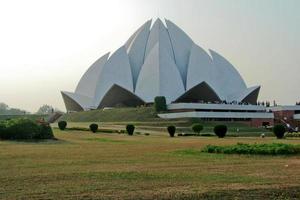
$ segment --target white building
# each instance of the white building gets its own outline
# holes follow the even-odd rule
[[[242,102],[248,104],[256,104],[260,86],[247,87],[239,72],[234,68],[232,64],[219,54],[212,50],[206,51],[192,41],[192,39],[182,30],[169,20],[165,20],[165,24],[158,18],[154,23],[150,20],[143,25],[129,38],[127,42],[112,54],[108,53],[97,60],[86,72],[79,81],[75,92],[61,92],[68,111],[80,111],[92,109],[97,109],[105,107],[124,106],[136,106],[153,102],[156,96],[165,96],[168,103],[186,103],[209,102],[219,102],[223,101],[230,102]],[[270,117],[267,113],[263,117]]]

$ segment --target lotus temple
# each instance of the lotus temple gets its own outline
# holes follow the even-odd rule
[[[160,118],[175,118],[192,117],[210,120],[225,120],[244,121],[255,126],[265,123],[273,124],[274,118],[274,113],[270,108],[256,104],[261,86],[247,86],[241,75],[231,63],[219,53],[213,50],[206,51],[198,45],[182,30],[169,20],[163,21],[158,19],[153,23],[151,19],[144,24],[118,49],[112,53],[107,53],[92,64],[82,76],[74,92],[61,92],[67,111],[73,112],[116,107],[134,107],[151,104],[156,96],[165,96],[169,113],[159,114]],[[300,108],[291,107],[295,116],[300,118],[297,113]],[[277,108],[276,111],[286,110]]]

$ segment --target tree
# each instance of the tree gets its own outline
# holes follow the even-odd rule
[[[19,109],[15,108],[10,108],[7,104],[3,103],[0,103],[0,114],[7,115],[23,115],[29,113],[24,110]]]
[[[46,104],[44,105],[43,105],[38,109],[37,114],[50,114],[54,112],[54,108],[51,106]]]
[[[8,105],[4,103],[0,103],[0,109],[1,111],[5,111],[9,109],[9,106]]]
[[[164,96],[158,96],[156,97],[155,97],[154,101],[154,105],[156,112],[166,111],[167,110],[166,99]]]

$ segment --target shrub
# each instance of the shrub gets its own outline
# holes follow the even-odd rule
[[[54,137],[52,129],[50,125],[48,124],[41,124],[39,127],[40,130],[39,134],[38,134],[33,138],[36,139],[54,139]]]
[[[214,128],[214,133],[220,138],[226,137],[225,136],[227,132],[227,126],[225,125],[216,125]]]
[[[6,128],[7,134],[8,137],[6,139],[18,140],[25,139],[33,139],[39,134],[40,130],[39,125],[36,123],[28,119],[25,119],[21,118],[19,119],[13,119],[8,121],[7,124]]]
[[[0,121],[0,139],[9,139],[9,135],[7,130],[6,123],[5,121]]]
[[[197,123],[197,124],[192,125],[192,130],[199,135],[202,130],[203,130],[203,126],[201,124]]]
[[[89,127],[90,129],[93,133],[96,133],[98,129],[98,124],[92,123],[92,125],[91,123]]]
[[[275,135],[277,138],[278,139],[282,139],[283,138],[286,131],[285,127],[282,125],[275,125],[273,129],[273,131]]]
[[[168,126],[167,129],[170,136],[170,137],[174,137],[176,131],[176,127],[172,125],[170,126]]]
[[[59,121],[58,124],[59,129],[61,130],[65,130],[65,129],[67,126],[67,122],[65,121]]]
[[[165,111],[167,110],[166,99],[164,96],[157,96],[156,98],[155,96],[154,103],[155,111],[158,112]]]
[[[300,145],[284,144],[277,143],[269,144],[246,144],[238,143],[235,145],[225,146],[221,146],[207,145],[204,149],[203,147],[202,152],[213,153],[235,154],[249,154],[268,155],[281,155],[296,154],[300,154]]]
[[[17,119],[13,119],[5,121],[0,122],[0,139],[15,140],[40,139],[54,139],[54,136],[51,127],[47,124],[39,124],[31,120],[24,118],[19,118]]]
[[[134,125],[130,124],[129,123],[126,127],[126,132],[127,130],[128,135],[133,135],[135,127]]]

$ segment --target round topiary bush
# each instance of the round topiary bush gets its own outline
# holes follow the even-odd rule
[[[227,132],[227,126],[225,125],[216,125],[214,128],[214,133],[220,138],[224,138]]]
[[[92,125],[91,123],[89,127],[90,129],[93,133],[96,133],[98,129],[98,124],[92,123]]]
[[[170,136],[170,137],[174,137],[176,131],[176,127],[172,125],[170,126],[168,126],[167,129]]]
[[[157,96],[156,98],[155,96],[154,103],[155,111],[158,112],[165,111],[167,110],[166,99],[164,96]]]
[[[134,125],[130,124],[129,123],[126,127],[126,132],[127,130],[128,135],[133,135],[135,127]]]
[[[192,130],[199,135],[202,130],[203,130],[203,126],[201,124],[197,123],[198,124],[193,124],[192,126]]]
[[[285,127],[282,125],[275,125],[273,129],[273,131],[275,135],[277,138],[278,139],[282,139],[283,138],[286,131]]]
[[[65,129],[67,126],[67,122],[65,121],[59,121],[58,124],[59,129],[61,130],[65,130]]]

